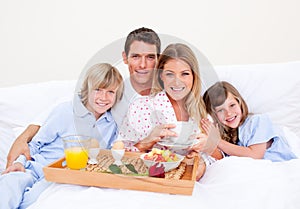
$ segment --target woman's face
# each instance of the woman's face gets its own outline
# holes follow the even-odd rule
[[[174,100],[179,101],[185,98],[190,92],[192,88],[193,84],[193,74],[191,69],[189,65],[185,62],[179,59],[169,59],[165,64],[162,70],[160,77],[164,84],[164,88],[168,95]]]
[[[231,128],[236,128],[239,126],[242,116],[241,106],[240,105],[236,98],[230,93],[229,92],[227,98],[225,101],[222,105],[215,107],[215,112],[219,121],[226,126],[230,127]]]
[[[111,108],[114,104],[116,100],[117,88],[111,88],[103,89],[99,88],[99,89],[92,90],[89,94],[88,99],[86,106],[87,109],[94,114],[96,119],[100,118],[101,115]]]

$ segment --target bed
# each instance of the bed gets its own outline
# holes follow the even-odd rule
[[[49,208],[79,208],[120,208],[141,209],[166,208],[179,209],[183,208],[231,209],[235,208],[252,209],[258,208],[267,209],[291,209],[300,207],[300,159],[277,163],[273,163],[266,160],[256,160],[240,157],[227,157],[207,167],[207,171],[201,180],[195,183],[193,194],[189,196],[116,189],[88,187],[66,184],[51,183],[50,187],[45,190],[34,204],[28,208],[32,209],[41,208],[45,209]],[[244,97],[253,113],[267,113],[276,125],[281,126],[294,153],[300,157],[300,81],[298,77],[300,70],[300,60],[295,62],[222,66],[215,66],[215,70],[220,80],[226,80],[234,84]],[[46,109],[53,105],[72,98],[76,81],[72,80],[53,81],[0,88],[0,169],[3,170],[5,166],[7,153],[11,144],[17,135],[24,130],[28,123],[33,122],[35,117],[42,113]]]

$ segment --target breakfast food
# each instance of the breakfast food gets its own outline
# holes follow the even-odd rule
[[[164,178],[165,176],[164,165],[160,164],[160,166],[158,161],[157,163],[156,163],[153,165],[149,167],[149,176],[153,177]]]
[[[185,162],[181,162],[180,166],[178,168],[165,173],[165,178],[168,179],[172,179],[179,180],[183,175],[186,169],[187,164]]]
[[[115,160],[114,159],[111,154],[105,154],[98,156],[97,161],[98,159],[98,164],[93,165],[89,164],[86,169],[87,171],[106,172],[110,172],[109,166],[113,164]],[[142,160],[138,158],[135,158],[123,157],[123,161],[122,159],[123,165],[120,166],[120,167],[123,174],[129,174],[133,173],[124,165],[128,164],[132,164],[137,172],[139,173],[137,174],[143,174],[147,173],[148,169],[144,164]]]
[[[90,142],[90,144],[89,148],[99,148],[100,146],[98,140],[94,138],[92,138]]]
[[[98,160],[98,164],[88,164],[86,168],[86,171],[91,172],[102,172],[106,173],[111,171],[109,171],[109,166],[113,164],[114,160],[114,158],[109,154],[100,154],[102,155],[98,155],[97,160]],[[147,167],[144,163],[140,158],[124,157],[122,161],[125,164],[121,166],[119,166],[122,172],[122,174],[131,174],[133,173],[124,165],[129,164],[132,164],[137,172],[138,172],[138,175],[147,175],[149,171]],[[164,178],[167,179],[173,179],[177,180],[181,178],[183,175],[185,171],[186,167],[186,163],[182,162],[181,162],[180,166],[176,169],[164,173]]]
[[[155,148],[153,148],[150,152],[145,155],[144,158],[145,160],[149,160],[157,162],[175,162],[179,160],[176,154],[171,152],[170,150],[162,150]]]
[[[125,147],[123,142],[121,141],[117,141],[113,144],[112,149],[119,150],[126,148]]]

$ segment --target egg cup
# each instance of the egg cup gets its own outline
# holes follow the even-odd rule
[[[118,165],[119,166],[123,164],[121,160],[123,158],[125,151],[125,149],[112,149],[112,151],[111,149],[112,155],[115,160],[114,164]]]

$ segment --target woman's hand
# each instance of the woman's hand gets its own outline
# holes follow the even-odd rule
[[[191,151],[188,155],[185,156],[189,159],[192,159],[197,156],[199,157],[198,161],[195,162],[198,162],[198,166],[196,174],[196,180],[199,181],[200,179],[204,174],[206,170],[206,164],[203,159],[201,155],[200,153],[199,155],[199,153],[195,151]]]
[[[177,136],[177,133],[173,131],[169,130],[176,127],[176,125],[174,124],[162,124],[153,128],[153,129],[150,133],[147,138],[153,139],[154,140],[158,139],[160,140],[164,138]]]
[[[152,148],[157,142],[166,137],[170,137],[177,136],[177,135],[174,131],[168,130],[177,126],[174,124],[163,124],[155,127],[153,129],[147,137],[140,141],[136,144],[134,145],[142,152],[144,152]]]
[[[1,173],[3,174],[10,173],[10,172],[14,172],[18,171],[25,172],[25,170],[24,166],[20,163],[16,162],[18,163],[15,163],[10,166],[4,170],[5,171]]]

